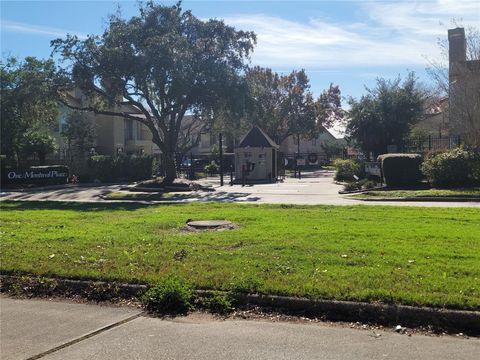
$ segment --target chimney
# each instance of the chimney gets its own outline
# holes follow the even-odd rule
[[[449,82],[451,86],[457,82],[461,76],[464,68],[464,64],[466,60],[466,44],[465,33],[464,28],[457,28],[448,30],[449,52]]]
[[[465,33],[464,28],[457,28],[448,30],[449,52],[449,59],[450,63],[453,62],[461,62],[466,61],[466,46]]]

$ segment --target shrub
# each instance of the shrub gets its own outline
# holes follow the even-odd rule
[[[97,179],[103,182],[111,182],[115,180],[115,176],[114,171],[115,167],[114,160],[111,156],[100,155],[96,155],[91,157],[89,164],[90,171],[93,179]]]
[[[204,170],[204,172],[205,172],[211,175],[218,172],[219,168],[217,164],[213,163],[212,163],[205,165]]]
[[[362,188],[365,189],[372,189],[376,187],[377,185],[378,184],[374,181],[368,180],[362,183]]]
[[[438,154],[425,161],[422,166],[422,172],[426,177],[430,184],[437,186],[443,186],[447,187],[452,186],[462,186],[475,184],[480,182],[480,153],[477,152],[467,151],[460,148],[456,148]]]
[[[359,182],[351,182],[344,185],[344,191],[353,191],[360,190],[362,188],[362,184]]]
[[[163,281],[148,290],[142,297],[142,302],[147,310],[152,312],[164,314],[183,314],[188,312],[192,306],[193,296],[193,292],[190,286],[183,280],[173,275],[170,275],[165,277]]]
[[[230,313],[233,309],[232,302],[232,296],[228,293],[219,292],[215,291],[209,296],[203,299],[201,303],[201,306],[207,309],[211,312],[223,315]]]
[[[419,183],[422,179],[422,174],[420,170],[420,167],[422,160],[421,156],[417,154],[383,154],[378,157],[378,161],[381,162],[382,170],[385,181],[388,186],[411,186]]]
[[[150,156],[134,156],[136,155],[114,157],[101,155],[91,156],[89,164],[92,179],[97,179],[103,182],[112,182],[122,180],[137,181],[151,178],[153,170],[153,158]]]
[[[356,162],[352,160],[346,159],[348,160],[336,159],[333,164],[336,170],[335,177],[335,181],[350,181],[354,180],[354,175],[358,176],[360,172],[360,165]]]
[[[139,156],[134,155],[130,156],[124,156],[118,159],[123,161],[120,167],[120,178],[122,176],[128,180],[135,181],[149,179],[152,177],[153,171],[153,158],[150,156]]]

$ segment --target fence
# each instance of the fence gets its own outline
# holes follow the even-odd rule
[[[322,165],[328,162],[327,156],[323,153],[280,153],[279,160],[279,168],[283,167],[284,168],[290,170],[294,170],[298,168],[305,169],[311,169],[318,168]]]
[[[439,137],[435,136],[430,136],[414,139],[410,139],[405,142],[403,152],[414,153],[423,153],[429,151],[435,151],[451,149],[460,146],[461,142],[460,136]]]

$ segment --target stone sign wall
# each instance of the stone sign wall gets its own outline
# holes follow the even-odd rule
[[[7,167],[2,169],[1,180],[2,178],[2,185],[31,184],[60,184],[68,182],[69,170],[67,166],[37,166],[24,169],[7,168]]]

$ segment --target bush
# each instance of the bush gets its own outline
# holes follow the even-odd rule
[[[362,188],[362,184],[359,182],[351,182],[344,185],[344,191],[356,191],[361,189]]]
[[[460,148],[456,148],[435,155],[423,163],[422,167],[422,171],[430,184],[437,186],[442,186],[446,187],[453,186],[461,186],[472,185],[480,183],[480,153],[464,150]]]
[[[152,177],[153,171],[153,158],[150,156],[137,156],[134,155],[130,156],[124,156],[119,158],[119,160],[122,160],[121,173],[127,180],[135,181],[149,179]]]
[[[204,170],[204,172],[205,172],[211,175],[217,173],[219,169],[218,165],[214,163],[212,163],[205,165]]]
[[[362,189],[372,189],[376,187],[377,185],[378,184],[374,181],[370,180],[365,180],[367,181],[362,182]]]
[[[215,291],[209,296],[205,298],[201,301],[201,306],[209,310],[210,312],[225,315],[233,311],[232,296],[228,293],[219,292]]]
[[[356,162],[352,160],[348,160],[336,159],[333,164],[336,170],[335,177],[335,181],[354,181],[354,175],[359,176],[360,172],[360,165]]]
[[[153,158],[150,156],[134,156],[136,155],[114,157],[101,155],[91,156],[89,167],[92,179],[97,179],[103,182],[111,182],[123,180],[134,181],[149,179],[152,177],[153,169]]]
[[[90,158],[89,165],[90,171],[93,179],[97,179],[103,182],[110,182],[114,181],[116,177],[114,173],[115,165],[114,160],[111,156],[99,155],[95,155]]]
[[[422,179],[422,174],[420,170],[420,166],[422,162],[421,156],[417,154],[383,154],[378,157],[378,161],[381,162],[382,170],[385,181],[388,186],[410,186],[418,184]]]
[[[179,278],[173,275],[169,275],[161,282],[157,285],[149,289],[142,297],[142,302],[147,310],[155,313],[168,314],[183,314],[188,312],[192,306],[193,296],[193,291],[189,285]]]

